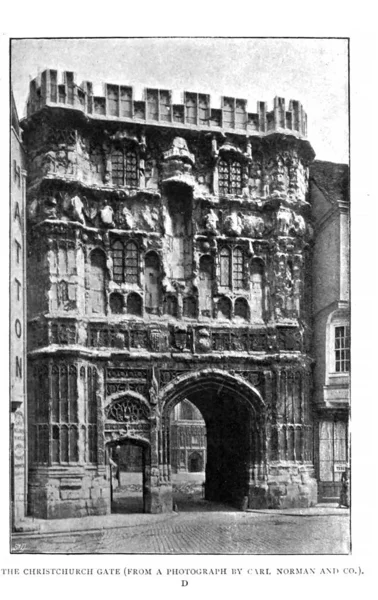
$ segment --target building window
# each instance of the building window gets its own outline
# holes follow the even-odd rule
[[[126,282],[133,284],[139,284],[139,256],[138,249],[137,245],[133,242],[126,243],[125,254],[125,262],[126,278]]]
[[[350,368],[350,328],[347,326],[336,326],[335,329],[335,372],[349,372]]]
[[[113,266],[113,278],[116,283],[122,283],[124,280],[124,250],[122,242],[117,241],[112,244],[111,251]]]
[[[121,116],[124,117],[132,117],[132,89],[127,87],[121,87]]]
[[[107,85],[108,91],[108,114],[112,116],[118,116],[119,112],[119,90],[118,86]]]
[[[154,120],[158,120],[158,90],[147,90],[147,119]]]
[[[138,184],[137,158],[136,153],[132,151],[128,151],[126,154],[126,185],[131,186],[137,186]]]
[[[221,159],[218,164],[219,180],[219,194],[235,194],[240,195],[242,192],[242,167],[241,163],[235,160],[227,160]]]
[[[244,253],[238,246],[232,250],[227,247],[223,247],[220,253],[220,286],[229,288],[238,289],[244,288]]]
[[[123,185],[124,179],[124,166],[123,153],[120,151],[113,151],[111,156],[112,170],[112,183],[115,185]]]
[[[237,247],[234,249],[233,256],[232,268],[233,278],[233,287],[236,289],[240,289],[244,287],[244,258],[243,253],[241,249]]]
[[[186,123],[195,124],[197,123],[197,98],[196,94],[186,93],[185,98],[185,111]]]
[[[112,184],[120,186],[132,186],[136,187],[138,184],[138,171],[137,156],[135,152],[131,150],[124,152],[120,150],[114,150],[111,155],[112,173]]]
[[[160,94],[160,120],[163,121],[170,121],[171,119],[171,102],[170,95],[168,91],[160,91],[159,96]]]
[[[76,366],[72,365],[68,367],[65,365],[60,366],[54,365],[52,369],[51,378],[51,404],[52,408],[51,413],[52,426],[51,449],[51,457],[52,463],[70,463],[79,461],[78,438],[78,400],[77,371]]]

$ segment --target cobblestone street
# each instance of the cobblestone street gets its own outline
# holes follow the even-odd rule
[[[224,507],[213,505],[211,511],[197,511],[163,515],[112,515],[99,519],[99,529],[90,531],[73,531],[76,519],[70,519],[72,530],[52,533],[26,534],[17,534],[13,539],[12,551],[27,553],[107,553],[208,554],[348,554],[350,545],[349,522],[349,512],[344,509],[313,509],[282,511],[260,511],[234,512]]]

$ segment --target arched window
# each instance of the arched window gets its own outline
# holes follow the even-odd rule
[[[185,297],[183,300],[183,313],[184,317],[190,318],[194,318],[196,317],[197,309],[197,303],[195,298],[193,297]]]
[[[138,184],[138,177],[137,158],[137,154],[133,151],[126,151],[126,185],[136,187]]]
[[[105,311],[105,283],[106,261],[104,252],[99,249],[96,249],[91,252],[90,259],[90,312],[97,314],[103,314]]]
[[[158,256],[153,252],[149,252],[145,257],[145,270],[144,274],[145,280],[145,307],[146,311],[155,314],[157,314],[161,302],[160,287],[160,262]]]
[[[136,152],[132,150],[128,150],[124,152],[121,150],[113,150],[111,155],[112,173],[112,184],[120,186],[131,186],[136,187],[139,181],[138,174],[138,161]]]
[[[240,195],[242,192],[242,164],[236,160],[229,160],[221,159],[218,164],[219,184],[219,194],[235,194]]]
[[[234,309],[235,318],[238,318],[246,321],[249,320],[249,308],[247,300],[244,298],[238,298],[235,302],[235,311]]]
[[[142,299],[139,294],[135,293],[130,293],[127,298],[127,313],[136,316],[141,316],[142,314]]]
[[[212,317],[212,298],[213,276],[213,261],[211,257],[207,255],[201,257],[199,268],[199,300],[200,312],[201,316]]]
[[[219,299],[218,304],[218,318],[221,319],[225,319],[230,320],[231,318],[231,302],[229,298],[223,297]]]
[[[133,242],[127,242],[125,250],[125,264],[126,278],[126,282],[134,284],[139,284],[139,256],[138,249],[137,245]]]
[[[251,309],[252,319],[256,319],[261,320],[263,317],[263,277],[264,269],[262,261],[258,259],[253,259],[251,266]]]
[[[231,252],[229,248],[223,247],[220,253],[220,286],[230,287],[231,279],[230,275],[231,259]]]
[[[109,303],[110,305],[110,309],[113,314],[121,314],[123,313],[123,309],[124,303],[122,295],[118,293],[112,293],[110,296]]]
[[[123,245],[121,241],[115,241],[111,248],[111,252],[113,264],[113,278],[116,283],[122,283],[124,280],[124,249]]]
[[[233,287],[236,289],[240,289],[244,287],[244,256],[242,251],[240,248],[236,247],[233,252],[232,270],[233,280]]]
[[[119,150],[114,150],[111,155],[112,173],[112,183],[115,185],[120,185],[120,186],[124,185],[124,167],[123,152]]]

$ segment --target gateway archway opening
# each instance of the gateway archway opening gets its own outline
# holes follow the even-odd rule
[[[203,488],[205,480],[205,472],[207,448],[206,433],[206,425],[202,415],[198,408],[186,398],[173,407],[170,416],[170,456],[173,503],[179,510],[193,510],[203,504]]]
[[[108,454],[109,474],[111,501],[111,512],[116,514],[131,513],[141,513],[145,512],[146,497],[146,479],[145,475],[146,467],[146,447],[131,440],[116,441],[108,444]]]
[[[252,489],[259,485],[264,477],[264,437],[263,412],[264,404],[260,396],[249,386],[245,387],[232,377],[222,379],[223,374],[210,374],[202,379],[198,377],[192,382],[189,377],[182,382],[182,390],[177,382],[165,407],[164,432],[173,490],[173,501],[175,505],[175,456],[172,452],[172,417],[176,406],[184,400],[192,404],[202,415],[206,430],[206,459],[203,463],[203,486],[202,493],[204,502],[202,509],[219,510],[231,510],[247,508]],[[190,476],[199,465],[199,457],[189,455],[187,469]],[[181,506],[176,502],[179,511]]]

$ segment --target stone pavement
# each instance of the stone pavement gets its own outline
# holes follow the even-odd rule
[[[120,514],[97,517],[38,522],[40,526],[39,533],[19,533],[12,536],[12,551],[27,553],[75,553],[79,554],[96,553],[139,554],[151,553],[162,554],[348,554],[350,549],[349,511],[332,506],[319,506],[310,509],[274,510],[237,512],[221,505],[212,505],[211,510],[205,510],[158,515],[140,514]]]

